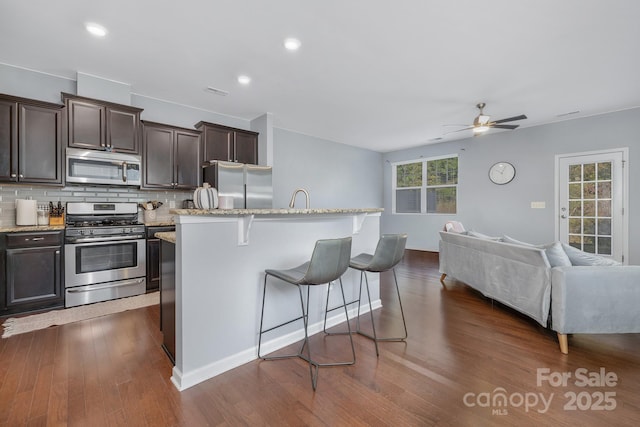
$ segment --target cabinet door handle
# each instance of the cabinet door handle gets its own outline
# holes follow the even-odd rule
[[[24,175],[23,174],[19,174],[19,178],[24,178]]]
[[[25,241],[40,241],[44,240],[44,237],[35,237],[31,238],[25,238]]]
[[[14,173],[12,173],[11,176],[11,178],[15,178],[18,176]]]

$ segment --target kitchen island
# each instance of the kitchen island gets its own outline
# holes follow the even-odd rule
[[[309,260],[316,240],[352,236],[352,255],[374,251],[380,234],[380,216],[382,208],[366,209],[242,209],[220,210],[171,209],[176,225],[175,234],[157,234],[166,242],[175,242],[175,343],[175,365],[170,379],[179,390],[183,390],[235,367],[256,359],[264,274],[265,269],[291,268]],[[268,287],[265,309],[265,328],[300,315],[299,296],[295,286],[277,282],[271,278]],[[303,339],[302,322],[296,322],[265,336],[263,340],[263,352],[268,353]],[[309,330],[312,334],[321,331],[326,297],[326,285],[312,288],[309,315]],[[343,278],[347,302],[357,298],[359,274],[349,269]],[[380,306],[378,276],[373,274],[370,279],[374,308]],[[337,325],[345,320],[339,309],[329,314],[328,325]],[[332,292],[329,306],[337,305],[340,293]],[[350,316],[356,312],[355,305],[350,307]]]

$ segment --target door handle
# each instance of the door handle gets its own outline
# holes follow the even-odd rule
[[[566,219],[567,217],[567,216],[563,214],[560,216],[562,219]]]

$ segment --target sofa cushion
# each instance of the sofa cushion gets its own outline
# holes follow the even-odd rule
[[[521,241],[518,240],[506,235],[503,235],[502,240],[502,241],[506,243],[519,245],[522,246],[536,247],[540,247],[540,246]]]
[[[487,240],[498,241],[502,241],[502,237],[495,237],[489,236],[472,230],[470,230],[465,233],[469,236],[483,239]]]
[[[546,255],[551,267],[564,266],[572,266],[571,261],[568,256],[565,252],[562,245],[559,241],[557,241],[550,244],[543,246]]]
[[[615,260],[598,255],[585,252],[562,242],[562,248],[570,260],[573,266],[612,266],[621,265],[621,263]]]

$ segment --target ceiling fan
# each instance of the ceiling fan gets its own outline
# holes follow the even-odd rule
[[[453,131],[445,133],[445,135],[449,133],[458,132],[468,130],[473,130],[474,136],[485,132],[492,128],[513,130],[519,127],[519,125],[503,124],[504,123],[520,120],[527,119],[527,116],[524,114],[499,120],[491,121],[489,115],[484,114],[483,110],[486,105],[485,103],[478,103],[476,106],[480,111],[479,115],[473,120],[473,125]],[[465,125],[453,125],[456,126],[467,126]]]

